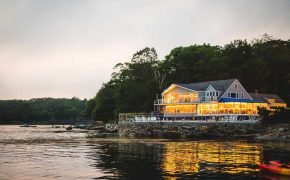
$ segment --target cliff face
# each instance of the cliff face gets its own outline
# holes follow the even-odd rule
[[[254,124],[249,124],[233,123],[229,124],[225,123],[218,123],[199,124],[195,123],[183,122],[149,123],[119,123],[119,137],[146,137],[169,138],[221,138],[225,139],[238,138],[245,138],[265,140],[277,139],[286,140],[290,140],[290,134],[288,131],[290,125],[284,125],[282,124],[273,126],[271,125],[263,125],[258,123]]]

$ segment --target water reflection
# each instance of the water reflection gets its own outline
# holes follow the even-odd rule
[[[261,158],[262,146],[259,144],[251,144],[243,142],[204,142],[173,142],[165,144],[166,150],[164,154],[164,160],[162,166],[163,170],[169,175],[188,174],[208,173],[225,174],[249,174],[260,171],[257,165],[261,162]]]
[[[129,141],[125,140],[121,140],[117,142],[99,142],[101,145],[94,149],[99,152],[95,154],[96,163],[94,165],[97,169],[101,169],[104,171],[109,171],[114,176],[106,176],[101,178],[110,179],[162,179],[160,166],[162,163],[162,157],[164,146],[163,144],[148,142],[138,142],[138,140]]]
[[[274,179],[278,176],[260,174],[257,164],[274,159],[288,161],[290,160],[290,143],[253,143],[238,141],[191,141],[181,142],[168,140],[152,139],[90,139],[86,138],[86,133],[77,131],[68,132],[60,130],[58,132],[50,127],[44,126],[28,129],[22,129],[17,126],[2,126],[0,129],[0,179],[113,179],[151,179],[237,179],[267,178]]]
[[[139,179],[169,179],[182,178],[186,179],[199,178],[204,178],[208,179],[213,178],[219,178],[240,177],[247,178],[255,176],[259,173],[259,169],[257,165],[262,162],[263,147],[262,144],[242,142],[227,142],[205,141],[181,142],[148,141],[140,140],[132,140],[130,141],[122,141],[111,143],[103,143],[97,148],[102,150],[95,154],[100,158],[96,162],[95,166],[106,171],[111,170],[112,174],[115,174],[115,178],[134,179],[138,178]]]

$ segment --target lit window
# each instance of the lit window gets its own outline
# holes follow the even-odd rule
[[[268,102],[271,104],[275,104],[275,99],[268,99]]]

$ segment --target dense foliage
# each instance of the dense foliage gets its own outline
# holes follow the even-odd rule
[[[162,90],[172,83],[189,83],[212,80],[217,80],[233,78],[239,79],[249,93],[257,90],[262,93],[276,93],[290,104],[290,40],[274,39],[266,34],[260,39],[255,39],[250,42],[246,40],[235,40],[230,43],[223,46],[212,46],[208,44],[174,48],[163,60],[158,60],[157,54],[154,48],[146,48],[134,54],[130,62],[120,63],[115,66],[115,70],[110,81],[104,84],[95,97],[90,100],[87,111],[93,118],[101,120],[117,119],[118,112],[151,112],[153,109],[153,101],[156,97],[156,94],[160,94]]]
[[[286,123],[290,123],[290,110],[289,108],[275,107],[270,109],[262,108],[258,108],[258,112],[262,117],[262,123],[269,124]]]
[[[77,98],[67,99],[40,98],[35,99],[27,100],[0,100],[0,124],[21,123],[55,123],[60,122],[75,121],[76,119],[84,117],[85,113],[87,100],[81,100]]]

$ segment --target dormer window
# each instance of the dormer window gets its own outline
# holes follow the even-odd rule
[[[268,102],[271,104],[275,104],[275,99],[268,99]]]
[[[237,82],[234,86],[234,87],[237,91],[238,88],[238,86]]]

